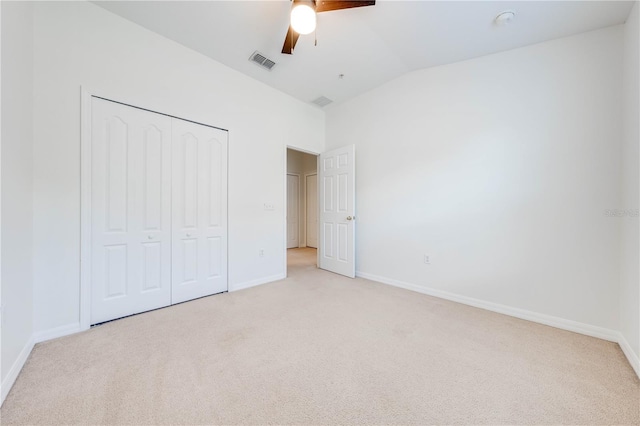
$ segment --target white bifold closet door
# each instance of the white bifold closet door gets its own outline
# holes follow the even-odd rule
[[[169,305],[171,301],[171,155],[171,118],[116,103],[94,98],[92,104],[92,161],[91,210],[92,216],[91,255],[92,289],[91,323],[93,324]]]
[[[213,128],[97,98],[92,98],[91,182],[91,324],[102,322],[227,290],[227,216],[227,132]]]
[[[173,165],[172,254],[172,304],[208,295],[227,291],[227,259],[226,255],[227,239],[227,132],[217,129],[174,118],[172,135],[173,143],[172,161]]]

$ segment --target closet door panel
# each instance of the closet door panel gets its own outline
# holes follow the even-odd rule
[[[97,323],[161,307],[170,304],[170,215],[171,165],[170,160],[171,122],[168,117],[93,97],[92,103],[91,252],[91,324]]]
[[[172,230],[173,236],[172,251],[174,259],[172,278],[172,304],[225,291],[227,290],[227,132],[209,127],[177,119],[172,119],[173,159],[173,192],[172,196],[173,226]]]

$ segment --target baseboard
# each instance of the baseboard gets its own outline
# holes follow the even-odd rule
[[[363,272],[357,272],[356,276],[374,281],[406,289],[432,296],[468,305],[538,323],[614,342],[618,342],[620,334],[618,331],[591,325],[553,316],[486,301],[430,288],[424,287],[414,284]]]
[[[35,333],[33,339],[35,343],[38,343],[72,334],[82,331],[79,322],[74,323],[61,326],[46,330],[39,331]]]
[[[640,379],[640,357],[635,353],[622,333],[618,333],[619,335],[618,343],[623,352],[634,370]]]
[[[0,406],[3,404],[10,391],[23,367],[27,360],[30,354],[33,349],[35,343],[33,338],[31,337],[23,348],[18,357],[14,363],[9,371],[7,376],[2,382],[0,386]]]
[[[434,289],[385,277],[358,271],[355,276],[377,282],[448,300],[475,307],[558,328],[618,343],[630,364],[640,379],[640,358],[633,350],[624,336],[618,331],[595,326],[566,319],[508,306]]]
[[[286,278],[286,274],[279,274],[257,279],[255,280],[248,281],[230,286],[229,292],[237,291],[249,288],[268,283],[284,279]]]

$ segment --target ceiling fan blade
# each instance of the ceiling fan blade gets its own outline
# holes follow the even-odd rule
[[[291,26],[289,26],[285,39],[282,51],[283,54],[292,54],[292,52],[297,42],[300,35],[296,32],[293,30]]]
[[[376,4],[375,0],[316,0],[316,11],[317,13],[351,8],[367,6],[372,6]]]

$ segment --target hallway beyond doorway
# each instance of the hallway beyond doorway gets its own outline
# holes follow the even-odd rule
[[[304,248],[287,249],[287,271],[289,275],[292,271],[302,270],[306,270],[310,267],[317,268],[317,249],[308,247]]]

